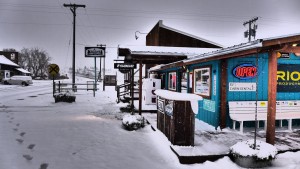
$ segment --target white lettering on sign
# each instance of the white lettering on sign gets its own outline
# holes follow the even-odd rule
[[[86,51],[86,56],[89,57],[101,57],[105,56],[105,50],[98,48],[94,47],[96,48],[87,48]]]
[[[229,85],[229,91],[238,91],[236,92],[243,91],[256,91],[256,83],[242,83],[230,82]]]
[[[134,68],[136,66],[132,64],[118,64],[118,66],[116,67],[121,68]]]

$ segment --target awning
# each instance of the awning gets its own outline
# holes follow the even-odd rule
[[[19,67],[19,65],[18,65],[5,57],[6,56],[0,55],[0,64],[2,64],[12,66]]]
[[[16,70],[20,71],[20,72],[29,74],[32,73],[22,68],[16,68]]]

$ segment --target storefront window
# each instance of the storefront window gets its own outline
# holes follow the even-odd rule
[[[176,72],[172,72],[170,73],[169,74],[169,79],[168,84],[169,90],[176,90]]]
[[[187,73],[186,72],[182,72],[181,77],[181,93],[188,93],[187,90],[188,89],[187,82]]]
[[[194,92],[195,94],[199,94],[205,96],[210,96],[210,89],[211,87],[210,82],[210,78],[211,72],[210,67],[206,67],[202,68],[196,69],[194,71]]]

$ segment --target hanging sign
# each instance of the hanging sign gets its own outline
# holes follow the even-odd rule
[[[279,64],[277,70],[277,92],[300,92],[300,65],[298,64]]]
[[[136,68],[136,64],[130,63],[114,63],[114,68],[117,69],[135,69]]]
[[[105,47],[85,47],[85,57],[105,57]]]
[[[257,76],[257,67],[255,65],[251,64],[242,64],[238,66],[233,69],[233,75],[238,78],[242,80],[245,80],[253,78]]]

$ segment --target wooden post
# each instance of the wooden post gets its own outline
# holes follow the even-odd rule
[[[220,104],[220,125],[221,129],[225,128],[226,126],[226,114],[227,110],[226,106],[227,102],[227,92],[226,94],[227,88],[227,62],[226,60],[222,60],[221,63],[221,87],[220,85],[221,90],[221,94],[220,99],[221,97]]]
[[[143,114],[142,113],[142,63],[140,60],[139,65],[139,115]]]
[[[129,83],[131,83],[130,88],[131,92],[130,96],[131,94],[131,109],[133,114],[134,112],[134,69],[131,69],[130,72],[131,78],[129,78],[131,82]]]
[[[273,51],[269,53],[268,74],[268,105],[267,122],[266,141],[268,143],[274,145],[275,143],[275,124],[276,108],[276,104],[277,84],[277,56],[275,51]]]

